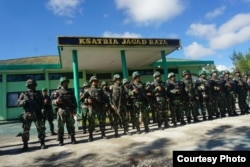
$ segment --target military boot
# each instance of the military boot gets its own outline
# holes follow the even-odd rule
[[[72,144],[76,144],[77,142],[76,143],[75,135],[71,135],[71,142]]]
[[[169,128],[170,126],[167,121],[166,121],[164,125],[164,128]]]
[[[46,149],[47,147],[45,144],[45,143],[44,139],[42,139],[40,140],[41,146],[40,148],[42,149]]]
[[[91,142],[93,141],[93,132],[91,131],[89,131],[89,137],[88,141]]]
[[[64,145],[64,141],[63,136],[60,136],[59,139],[59,146],[63,146]]]
[[[136,134],[140,134],[141,133],[140,128],[138,125],[136,128],[137,129]]]
[[[145,125],[145,133],[148,133],[149,132],[149,128],[148,125]]]
[[[86,134],[87,133],[86,128],[85,126],[82,127],[83,130],[83,134]]]
[[[22,151],[27,151],[29,149],[28,146],[28,141],[23,141],[23,146]]]
[[[186,123],[182,118],[180,122],[181,122],[181,125],[186,125]]]

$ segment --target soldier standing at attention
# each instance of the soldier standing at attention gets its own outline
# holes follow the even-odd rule
[[[130,93],[129,91],[130,96],[133,100],[134,112],[134,119],[135,126],[137,130],[137,134],[141,133],[140,132],[139,117],[140,113],[142,113],[142,119],[144,126],[145,131],[146,133],[149,132],[149,126],[148,128],[149,120],[149,114],[147,109],[146,111],[146,107],[149,102],[148,100],[145,92],[143,83],[140,80],[140,75],[138,71],[136,71],[132,73],[132,81],[130,84]]]
[[[126,106],[126,93],[124,88],[122,84],[122,80],[120,75],[119,74],[115,74],[113,77],[114,84],[111,87],[111,107],[113,108],[114,112],[114,127],[115,133],[114,137],[118,137],[119,136],[118,131],[118,126],[119,120],[121,120],[124,130],[124,134],[127,134],[128,132],[128,118]]]
[[[105,139],[107,138],[105,134],[105,122],[104,120],[106,117],[105,113],[103,113],[103,100],[104,94],[102,90],[98,86],[98,78],[97,80],[96,76],[91,76],[89,81],[90,85],[89,89],[85,92],[83,101],[84,101],[85,104],[89,106],[89,110],[87,115],[89,124],[89,137],[88,141],[90,142],[93,141],[93,132],[95,128],[95,118],[96,114],[98,116],[99,124],[100,124],[101,136],[104,140]]]
[[[184,97],[186,97],[185,92],[184,83],[182,82],[176,82],[175,78],[175,74],[171,72],[171,73],[168,74],[167,92],[167,96],[170,98],[170,106],[172,122],[173,122],[174,126],[177,126],[177,122],[180,121],[181,125],[185,125],[186,123],[184,119],[184,113],[183,108],[184,110],[184,105],[183,100],[184,102]]]
[[[23,124],[22,126],[23,128],[22,138],[23,144],[23,151],[27,151],[28,149],[29,133],[32,121],[34,121],[38,134],[38,138],[40,139],[41,149],[42,149],[46,148],[45,143],[45,127],[43,121],[43,116],[41,110],[43,105],[42,96],[41,92],[37,91],[36,88],[37,84],[35,80],[29,78],[26,82],[26,87],[29,89],[25,92],[20,94],[17,104],[19,107],[23,107],[24,111],[21,116]]]
[[[221,80],[223,86],[223,90],[225,101],[225,105],[227,109],[228,115],[231,116],[237,116],[238,114],[236,112],[236,108],[235,103],[236,105],[235,90],[235,85],[233,80],[228,76],[230,76],[230,72],[227,70],[226,70],[222,71],[222,73],[223,77],[221,78],[222,82]]]
[[[191,123],[192,117],[194,122],[199,122],[198,115],[198,102],[199,98],[196,91],[194,84],[192,80],[190,71],[188,70],[184,70],[182,74],[183,78],[182,81],[184,82],[185,86],[186,95],[187,95],[184,102],[186,115],[188,123]]]
[[[75,135],[75,129],[74,125],[75,121],[73,117],[73,111],[74,113],[77,107],[76,99],[72,90],[68,88],[69,80],[65,77],[61,77],[60,79],[60,83],[61,87],[54,92],[54,99],[52,100],[52,104],[55,105],[58,109],[57,115],[58,119],[58,130],[59,146],[65,145],[64,144],[64,137],[63,139],[64,133],[64,128],[65,122],[67,127],[68,132],[71,137],[71,142],[72,144],[76,144]]]
[[[80,94],[81,109],[82,115],[82,124],[83,134],[86,134],[87,132],[87,119],[88,109],[89,111],[88,105],[85,104],[83,100],[84,100],[84,95],[87,90],[88,90],[89,86],[89,85],[86,81],[84,84],[83,82],[82,88]]]
[[[163,81],[161,80],[161,76],[160,72],[156,71],[153,75],[154,81],[152,83],[153,88],[153,92],[155,99],[154,101],[156,105],[155,106],[157,118],[158,126],[159,130],[160,129],[168,128],[169,126],[168,122],[168,118],[166,110],[167,106],[167,94]],[[162,128],[162,124],[164,121],[164,128]]]
[[[216,116],[216,118],[223,117],[225,117],[225,102],[223,97],[221,83],[217,75],[217,70],[212,70],[211,74],[211,77],[208,82],[209,86],[211,100],[212,106],[213,115],[214,113]]]
[[[127,110],[128,122],[131,123],[132,123],[132,128],[135,129],[135,125],[133,121],[134,120],[136,120],[132,117],[134,116],[133,111],[133,100],[129,95],[129,85],[130,87],[129,83],[130,83],[128,79],[124,78],[122,82],[123,82],[123,86],[125,90],[126,96],[126,106]]]
[[[198,104],[201,109],[204,121],[207,120],[207,113],[208,115],[209,120],[212,120],[213,117],[212,112],[211,103],[209,93],[208,80],[206,78],[206,71],[203,70],[199,72],[199,74],[198,78],[195,83],[195,88],[197,91],[197,95],[198,93],[199,100]]]
[[[46,122],[46,118],[48,120],[50,127],[51,135],[57,135],[54,131],[54,123],[53,125],[54,116],[51,100],[50,96],[48,96],[47,92],[47,88],[43,88],[42,90],[43,100],[43,106],[42,111],[44,119],[43,118],[44,124],[45,126]]]
[[[247,99],[247,93],[249,90],[249,88],[247,82],[242,78],[241,73],[239,70],[236,70],[234,74],[234,80],[236,88],[236,95],[238,99],[238,102],[241,113],[241,115],[248,114],[248,106],[246,101]]]

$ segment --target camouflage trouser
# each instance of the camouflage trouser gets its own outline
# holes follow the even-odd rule
[[[185,112],[187,119],[188,122],[190,122],[193,116],[194,120],[197,120],[198,114],[199,114],[198,111],[198,102],[194,100],[189,100],[189,101],[184,103],[185,108]]]
[[[225,101],[226,107],[228,111],[229,116],[230,115],[234,115],[236,111],[236,110],[235,102],[236,104],[235,94],[233,92],[229,92],[225,94]]]
[[[166,98],[159,100],[156,101],[156,104],[155,109],[158,125],[158,127],[162,127],[161,126],[164,121],[165,124],[165,128],[168,124],[168,118],[169,120],[167,113],[166,106],[167,108],[166,104],[167,106],[165,99]]]
[[[93,110],[92,106],[88,106],[85,111],[85,113],[88,123],[88,128],[89,132],[93,132],[95,128],[95,117],[96,113],[95,110]]]
[[[225,115],[225,102],[222,95],[221,94],[217,94],[213,96],[212,95],[211,100],[212,104],[211,105],[213,116],[214,114],[217,118],[221,115],[223,118]]]
[[[123,126],[125,132],[129,131],[128,130],[128,124],[129,120],[127,112],[126,106],[122,106],[124,105],[120,106],[119,113],[115,113],[118,112],[113,110],[114,126],[115,131],[117,129],[118,129],[119,122],[122,122],[122,126]]]
[[[248,112],[248,106],[246,100],[247,102],[247,92],[243,92],[243,90],[241,90],[238,95],[238,101],[239,107],[241,111],[241,114],[244,114]]]
[[[44,110],[43,113],[43,118],[44,126],[46,124],[46,120],[48,120],[50,127],[51,132],[54,132],[54,126],[53,122],[54,118],[53,110]]]
[[[149,114],[147,109],[146,108],[145,103],[139,101],[135,101],[134,104],[134,123],[137,130],[140,130],[140,112],[142,115],[142,121],[144,125],[145,129],[148,129],[149,121]]]
[[[75,126],[74,128],[75,121],[71,112],[72,112],[72,111],[59,108],[58,111],[57,115],[58,117],[57,116],[58,124],[58,134],[59,138],[62,138],[64,135],[64,128],[66,122],[66,125],[69,135],[75,135]]]
[[[30,134],[29,133],[32,122],[32,121],[34,122],[38,133],[38,137],[40,140],[44,140],[45,138],[45,129],[46,129],[45,127],[42,119],[38,119],[34,113],[28,112],[23,112],[21,116],[22,122],[23,122],[22,127],[23,128],[22,139],[24,141],[28,141],[29,139]]]
[[[81,110],[82,114],[81,113],[82,119],[82,128],[85,132],[87,128],[87,119],[88,115],[87,117],[88,112],[88,108],[87,107],[83,107]]]
[[[183,102],[182,102],[179,100],[173,100],[172,102],[171,100],[170,111],[171,109],[171,114],[172,122],[175,124],[180,121],[183,121],[184,119],[184,106]]]
[[[101,132],[104,132],[105,131],[106,121],[106,110],[102,109],[104,108],[100,106],[101,107],[95,107],[95,109],[97,116],[99,124],[99,125]]]

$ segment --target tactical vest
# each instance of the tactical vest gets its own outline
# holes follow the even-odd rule
[[[96,87],[91,87],[88,89],[88,93],[90,97],[88,98],[91,98],[93,102],[99,104],[103,103],[103,93],[101,89]]]
[[[61,98],[62,102],[62,104],[58,104],[58,107],[65,109],[71,109],[76,108],[76,104],[75,97],[71,89],[66,88],[66,89],[61,88],[61,89],[56,90],[57,95],[58,93],[59,98]]]

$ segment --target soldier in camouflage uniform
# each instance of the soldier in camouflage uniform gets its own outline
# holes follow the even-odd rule
[[[17,104],[19,107],[23,107],[24,111],[21,115],[22,120],[23,124],[22,125],[23,131],[22,135],[23,147],[23,151],[29,150],[28,149],[29,133],[32,121],[34,121],[38,133],[38,137],[40,140],[41,145],[41,149],[42,149],[46,148],[45,143],[45,127],[43,121],[43,116],[41,110],[43,106],[43,102],[42,100],[43,98],[41,92],[37,91],[36,88],[37,84],[35,80],[29,79],[28,79],[26,83],[26,88],[27,86],[28,90],[20,95]]]
[[[120,75],[119,74],[115,74],[113,77],[114,84],[111,87],[111,107],[113,108],[114,112],[114,127],[115,133],[114,137],[118,137],[119,136],[118,131],[118,125],[120,119],[121,121],[123,126],[124,132],[124,134],[127,134],[129,129],[128,128],[128,118],[126,104],[126,93],[124,88],[122,84],[122,80]]]
[[[104,94],[103,101],[104,104],[103,111],[108,116],[110,123],[112,129],[114,126],[113,112],[110,110],[112,110],[111,108],[110,101],[111,95],[111,91],[109,87],[108,88],[108,83],[106,81],[102,81],[101,86],[102,89]]]
[[[134,123],[138,134],[140,133],[140,122],[139,118],[141,112],[142,115],[142,119],[144,126],[145,131],[146,133],[149,132],[149,126],[148,128],[149,122],[149,115],[148,110],[146,110],[147,105],[149,102],[145,92],[144,85],[140,80],[140,75],[138,71],[136,71],[132,73],[132,81],[130,84],[130,89],[129,94],[130,96],[133,100],[133,112],[134,116],[132,117],[136,120],[133,120]]]
[[[248,84],[245,82],[241,75],[241,72],[238,70],[236,70],[234,74],[234,78],[233,79],[235,83],[236,95],[238,99],[238,102],[241,113],[241,115],[247,114],[248,112],[248,106],[246,102],[247,97],[247,93],[249,90]]]
[[[161,75],[160,72],[156,71],[153,75],[154,80],[152,83],[154,97],[155,109],[158,124],[158,128],[161,129],[167,128],[169,127],[168,120],[169,119],[166,110],[168,106],[169,106],[168,101],[167,93],[163,82],[161,79]],[[164,121],[164,128],[162,128],[162,124]]]
[[[206,117],[208,114],[208,117],[211,121],[213,117],[212,112],[211,103],[209,95],[210,95],[209,92],[208,81],[206,77],[206,71],[203,70],[199,72],[199,74],[198,78],[195,83],[195,88],[197,91],[197,95],[198,93],[199,100],[198,104],[201,110],[203,117],[204,122],[206,119],[207,121],[207,117]]]
[[[187,93],[187,97],[185,97],[186,100],[184,102],[185,109],[185,113],[187,118],[188,123],[191,123],[192,117],[194,122],[199,122],[198,115],[198,100],[199,98],[193,82],[191,76],[191,74],[189,70],[184,70],[182,74],[183,78],[182,81],[184,82],[185,86],[185,90]]]
[[[228,115],[231,116],[237,116],[238,114],[236,112],[236,108],[235,103],[236,105],[235,90],[235,84],[233,80],[229,77],[230,73],[228,70],[226,70],[222,71],[222,73],[223,77],[221,79],[222,85],[224,96],[225,101],[225,105],[227,109]]]
[[[153,87],[150,81],[147,81],[145,87],[145,92],[147,97],[149,101],[149,104],[148,102],[146,109],[149,111],[147,112],[152,114],[152,119],[153,123],[156,123],[157,122],[156,118],[155,107],[155,100],[153,92]]]
[[[82,118],[82,124],[83,134],[86,134],[87,132],[87,119],[88,109],[89,111],[88,105],[85,104],[83,100],[84,100],[84,95],[86,91],[87,91],[89,87],[89,83],[88,82],[84,82],[86,83],[83,83],[82,88],[80,94],[80,98],[81,108],[82,116],[81,114]]]
[[[101,136],[103,139],[107,138],[105,134],[105,122],[106,116],[102,109],[103,108],[103,104],[104,94],[102,90],[98,86],[98,79],[95,77],[97,76],[91,76],[89,81],[90,85],[90,88],[85,92],[83,101],[84,101],[85,104],[89,106],[89,110],[87,115],[89,124],[88,131],[89,129],[89,137],[88,141],[90,142],[93,141],[93,132],[95,128],[95,116],[97,115],[99,122],[101,132]]]
[[[177,127],[177,122],[179,122],[180,120],[181,125],[185,125],[186,123],[184,119],[184,97],[186,97],[185,86],[186,85],[182,82],[176,82],[175,78],[175,74],[171,72],[171,73],[168,74],[167,91],[167,96],[169,97],[170,103],[170,108],[172,121],[175,127],[176,125]]]
[[[75,121],[73,117],[73,111],[74,113],[77,107],[76,99],[72,90],[68,88],[69,80],[65,77],[61,77],[60,80],[60,85],[61,85],[60,89],[55,90],[54,95],[54,99],[52,100],[52,104],[56,106],[58,109],[57,115],[58,125],[58,130],[59,146],[65,145],[64,144],[64,128],[66,122],[67,129],[69,134],[71,138],[71,143],[74,144],[76,143],[75,136],[75,129],[74,125]]]
[[[46,120],[48,120],[50,127],[51,135],[57,135],[54,131],[54,123],[53,125],[54,116],[51,100],[50,96],[48,96],[47,92],[47,88],[44,88],[42,89],[43,101],[44,104],[43,105],[42,111],[44,119],[43,118],[44,122],[44,126],[46,122]]]
[[[128,79],[124,78],[122,82],[123,82],[123,86],[126,94],[126,106],[127,110],[128,122],[131,123],[132,123],[132,129],[135,129],[135,124],[133,120],[135,120],[133,112],[134,111],[133,108],[133,100],[129,95],[129,90],[130,84],[128,83],[130,83]]]
[[[211,103],[213,114],[214,115],[218,118],[221,116],[221,117],[225,117],[225,101],[223,95],[222,83],[219,79],[217,75],[218,75],[217,72],[218,74],[217,70],[212,70],[210,75],[211,77],[208,82],[210,93],[210,97]]]

